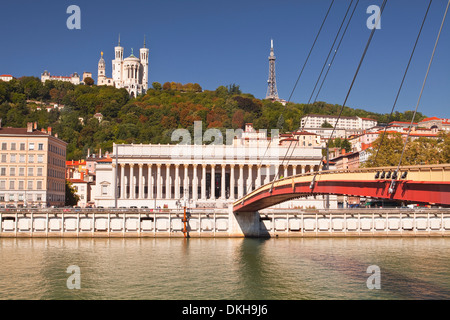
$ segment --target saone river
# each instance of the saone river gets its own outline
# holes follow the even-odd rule
[[[153,300],[198,299],[289,300],[314,299],[450,299],[450,238],[370,238],[252,239],[185,239],[175,238],[139,239],[23,239],[2,238],[0,242],[0,299],[146,299]],[[79,266],[78,282],[81,288],[69,290],[67,282],[72,273],[66,273],[69,266]],[[367,272],[370,266],[378,267],[380,288],[368,289],[367,281],[374,274]]]

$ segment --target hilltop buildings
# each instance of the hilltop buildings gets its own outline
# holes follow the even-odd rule
[[[134,56],[132,48],[131,55],[124,59],[124,49],[120,44],[120,35],[118,44],[115,48],[115,58],[112,62],[112,78],[106,77],[106,64],[103,58],[103,52],[101,53],[101,57],[98,63],[98,72],[97,85],[105,85],[114,86],[117,88],[125,88],[129,93],[131,97],[135,97],[146,92],[148,88],[148,66],[149,50],[146,46],[144,38],[144,45],[139,52],[139,58]]]

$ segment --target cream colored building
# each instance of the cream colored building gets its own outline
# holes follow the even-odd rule
[[[321,169],[322,148],[318,146],[299,147],[290,149],[285,145],[280,145],[279,137],[268,139],[264,134],[254,131],[252,127],[247,127],[241,138],[234,139],[233,144],[205,145],[178,145],[126,144],[114,145],[111,157],[108,161],[96,162],[96,185],[91,196],[97,207],[124,207],[175,208],[186,203],[189,207],[225,208],[249,192],[262,185],[271,182],[275,176],[284,177]],[[290,208],[311,206],[322,209],[325,205],[323,197],[310,198],[294,200],[278,205]],[[290,161],[284,161],[287,153]],[[254,140],[258,136],[261,140]]]
[[[65,201],[65,163],[67,143],[52,135],[51,127],[46,130],[37,130],[37,123],[28,123],[26,128],[20,128],[0,127],[0,205],[20,207],[27,206],[45,207],[52,206],[63,206]]]
[[[69,82],[75,85],[79,85],[80,83],[80,78],[78,74],[76,72],[69,76],[52,76],[46,69],[41,75],[41,80],[44,84],[47,80],[51,80],[60,81]]]

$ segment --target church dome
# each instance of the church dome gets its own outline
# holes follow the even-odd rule
[[[132,52],[130,56],[124,59],[124,61],[139,61],[141,60],[133,55],[133,50],[132,48]]]

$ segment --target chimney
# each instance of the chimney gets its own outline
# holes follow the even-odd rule
[[[29,133],[33,131],[33,124],[32,122],[28,122],[27,125],[27,133]]]
[[[103,157],[102,156],[101,147],[99,150],[99,158]]]
[[[34,122],[34,126],[33,129],[37,130],[37,122]]]
[[[48,127],[47,131],[49,135],[52,135],[52,127]]]
[[[2,122],[2,118],[0,118],[0,127],[1,129]]]
[[[90,148],[88,148],[87,158],[91,157],[90,156]]]
[[[55,133],[54,137],[55,135],[55,138],[58,138],[58,133]]]

